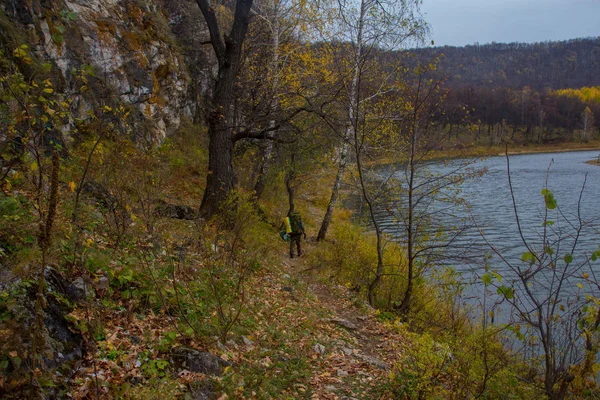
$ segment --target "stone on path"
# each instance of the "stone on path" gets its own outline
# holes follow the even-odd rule
[[[346,371],[341,369],[338,369],[337,372],[337,376],[340,377],[346,377],[350,374]]]
[[[379,359],[375,357],[359,354],[355,356],[363,361],[368,363],[378,368],[383,370],[387,370],[389,368],[387,364]]]
[[[349,348],[345,347],[341,347],[340,351],[341,350],[346,356],[351,356],[353,354],[353,350]]]
[[[357,330],[358,328],[356,325],[349,321],[341,318],[332,318],[328,321],[331,322],[346,328],[350,330]]]
[[[251,340],[245,336],[242,336],[242,340],[245,345],[249,347],[253,347],[254,345],[254,341]]]
[[[316,353],[320,355],[324,355],[326,352],[326,347],[319,343],[316,343],[316,344],[312,346],[312,350]]]

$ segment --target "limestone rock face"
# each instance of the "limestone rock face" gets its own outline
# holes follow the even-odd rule
[[[198,115],[199,97],[209,89],[212,72],[210,46],[200,45],[208,39],[208,33],[197,5],[189,0],[148,2],[140,0],[34,0],[30,2],[7,0],[0,0],[0,6],[6,15],[0,25],[15,34],[0,34],[0,43],[8,52],[25,41],[34,51],[38,59],[52,63],[61,75],[61,90],[76,93],[78,85],[74,74],[84,68],[91,73],[88,93],[74,94],[77,116],[84,118],[89,110],[101,108],[104,104],[130,106],[133,130],[132,134],[142,136],[146,140],[160,141],[169,133],[178,128],[183,116],[194,118]]]

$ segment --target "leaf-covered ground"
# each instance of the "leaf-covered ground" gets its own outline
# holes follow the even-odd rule
[[[189,392],[199,385],[209,385],[212,397],[219,399],[233,398],[248,399],[278,398],[301,399],[352,399],[393,398],[387,386],[391,368],[402,355],[403,339],[389,326],[378,321],[375,311],[345,288],[322,280],[315,270],[307,270],[303,258],[290,260],[282,256],[277,265],[264,269],[252,279],[245,294],[245,309],[239,323],[224,343],[216,337],[212,342],[196,342],[177,332],[173,319],[163,313],[139,313],[128,311],[126,301],[103,312],[104,331],[71,381],[73,389],[67,394],[73,398],[190,398]],[[169,349],[181,345],[208,351],[234,364],[224,369],[221,377],[211,377],[177,368],[169,362]],[[85,321],[87,310],[77,309],[72,316],[75,320]]]

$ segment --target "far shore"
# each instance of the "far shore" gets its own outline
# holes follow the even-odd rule
[[[600,140],[587,143],[568,143],[545,145],[509,145],[508,148],[500,145],[487,147],[477,146],[467,147],[461,150],[455,150],[451,149],[434,151],[433,158],[437,159],[463,157],[483,157],[513,155],[520,155],[542,153],[572,152],[581,151],[598,151],[600,156]],[[590,160],[595,163],[597,160]]]
[[[520,155],[542,153],[569,152],[584,151],[599,151],[598,157],[586,162],[588,163],[600,166],[598,159],[600,159],[600,141],[596,140],[588,143],[568,143],[545,145],[509,145],[508,150],[503,146],[462,146],[462,148],[452,147],[432,151],[425,159],[432,161],[437,160],[444,160],[462,158],[502,156],[509,155]],[[375,164],[381,166],[398,162],[385,157],[381,157],[368,161],[367,164],[371,165]]]
[[[509,150],[508,155],[528,154],[541,153],[571,152],[582,151],[600,151],[600,146],[594,146],[592,147],[584,147],[562,148],[544,147],[540,148],[517,150]],[[497,154],[502,156],[507,153],[503,151]]]
[[[580,147],[576,145],[572,147],[568,148],[556,148],[553,146],[543,146],[542,148],[530,149],[519,151],[509,150],[508,155],[530,154],[541,153],[571,152],[580,151],[600,151],[600,146],[595,143],[592,145],[586,145]],[[586,161],[585,163],[593,165],[600,166],[600,152],[598,156],[593,159]],[[497,155],[506,155],[506,152],[502,152]]]

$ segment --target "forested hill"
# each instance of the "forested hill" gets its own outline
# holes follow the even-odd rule
[[[496,43],[458,47],[449,46],[419,49],[414,49],[409,51],[417,56],[412,60],[428,60],[440,55],[439,70],[448,77],[448,86],[479,86],[520,88],[528,85],[534,89],[558,89],[600,85],[600,37],[554,42],[546,42],[530,44],[518,43]]]

